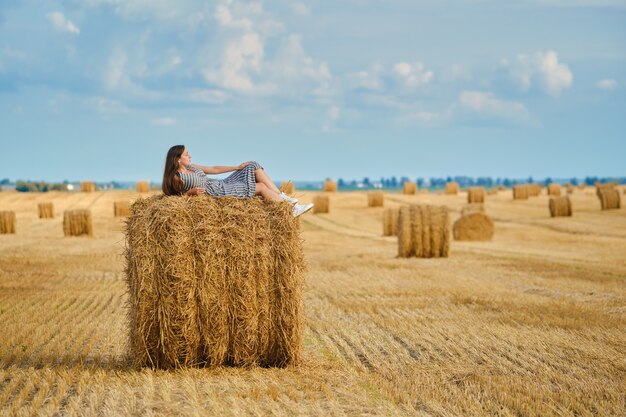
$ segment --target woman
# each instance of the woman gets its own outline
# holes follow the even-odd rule
[[[170,148],[166,158],[162,189],[165,195],[202,195],[207,194],[217,197],[233,196],[237,197],[248,198],[258,195],[274,201],[285,201],[293,205],[292,214],[297,217],[311,209],[314,204],[301,205],[297,203],[297,199],[288,196],[278,189],[262,167],[255,161],[245,162],[237,166],[203,166],[192,164],[190,156],[184,145],[175,145]],[[209,179],[206,174],[218,174],[235,171],[235,172],[223,180]]]

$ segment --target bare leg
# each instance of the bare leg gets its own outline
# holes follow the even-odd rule
[[[275,192],[267,187],[264,183],[257,183],[256,186],[256,195],[260,195],[265,198],[270,200],[277,201],[281,202],[284,201],[279,195],[279,193]]]
[[[265,170],[260,168],[256,170],[255,169],[255,173],[256,181],[265,184],[269,189],[269,190],[273,191],[278,194],[280,194],[280,191],[273,182],[265,171]]]

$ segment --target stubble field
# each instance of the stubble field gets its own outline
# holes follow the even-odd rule
[[[76,416],[109,415],[419,415],[452,416],[479,415],[626,415],[626,209],[602,211],[594,190],[589,188],[572,193],[573,218],[550,218],[546,193],[525,201],[513,201],[510,190],[486,197],[485,210],[495,219],[496,231],[492,242],[452,242],[449,259],[397,259],[397,238],[382,236],[382,208],[368,208],[365,193],[330,193],[330,214],[306,214],[300,219],[308,268],[305,291],[306,327],[304,335],[304,361],[300,366],[283,369],[249,369],[223,368],[176,371],[132,370],[126,355],[125,295],[122,220],[113,216],[113,201],[138,198],[135,192],[57,193],[0,193],[0,210],[14,210],[17,215],[17,234],[0,236],[0,415]],[[464,192],[457,195],[385,193],[385,208],[411,203],[448,205],[453,222],[468,198]],[[94,238],[63,237],[62,212],[67,208],[91,208],[94,222]],[[37,202],[53,201],[56,217],[50,220],[38,219]],[[314,192],[296,192],[303,202],[313,201]]]

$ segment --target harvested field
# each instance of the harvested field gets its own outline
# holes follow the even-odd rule
[[[466,195],[385,193],[385,208],[366,208],[364,192],[333,193],[333,211],[325,215],[304,214],[300,219],[305,259],[309,268],[305,281],[302,363],[298,367],[246,369],[227,367],[173,371],[135,370],[128,355],[123,224],[110,209],[115,201],[136,199],[135,190],[97,192],[0,193],[0,208],[16,212],[18,233],[0,236],[0,415],[34,416],[247,415],[519,416],[574,415],[625,416],[626,364],[626,209],[602,211],[594,191],[569,195],[576,212],[572,217],[550,218],[545,210],[550,198],[544,194],[526,201],[514,201],[510,189],[488,198],[488,212],[497,230],[490,242],[451,241],[449,258],[397,258],[397,236],[380,236],[383,210],[416,203],[447,206],[453,220],[459,217]],[[64,238],[61,215],[49,220],[38,219],[37,203],[51,201],[58,213],[79,208],[92,210],[93,238]],[[301,203],[311,202],[318,193],[302,192]]]
[[[470,213],[479,212],[485,212],[484,205],[481,203],[471,203],[463,206],[461,210],[461,216],[463,216]]]

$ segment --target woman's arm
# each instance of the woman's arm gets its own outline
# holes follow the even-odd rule
[[[237,170],[242,169],[248,164],[248,161],[237,166],[204,166],[193,164],[190,165],[202,170],[206,174],[220,174]]]

